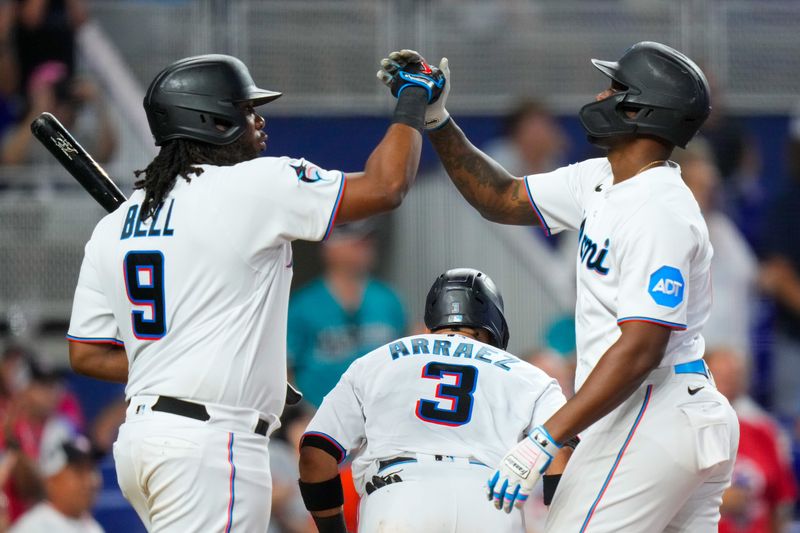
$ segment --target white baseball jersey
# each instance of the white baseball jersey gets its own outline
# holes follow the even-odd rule
[[[700,359],[706,349],[700,330],[708,317],[711,301],[710,267],[712,252],[706,225],[696,202],[680,176],[680,168],[673,164],[652,168],[614,186],[611,165],[606,158],[597,158],[564,167],[549,173],[527,176],[525,182],[533,208],[547,234],[568,230],[578,230],[576,329],[578,362],[576,376],[576,389],[580,387],[603,354],[620,336],[619,324],[629,321],[644,321],[662,325],[673,329],[661,366],[668,366]]]
[[[441,454],[473,459],[487,465],[497,464],[505,453],[537,425],[541,424],[566,402],[556,381],[539,369],[502,350],[461,335],[426,334],[403,338],[383,346],[356,360],[326,397],[304,434],[323,437],[338,449],[340,462],[349,453],[358,451],[352,466],[356,489],[363,491],[366,472],[376,461],[412,453]]]
[[[257,410],[273,423],[283,410],[286,376],[286,321],[292,269],[291,241],[298,239],[314,241],[324,239],[331,230],[346,180],[341,172],[323,170],[301,159],[263,157],[228,167],[201,165],[203,173],[187,182],[180,177],[155,216],[143,221],[139,211],[145,192],[137,190],[120,208],[100,221],[87,244],[76,291],[68,339],[84,342],[109,342],[125,346],[130,367],[125,396],[160,395]]]

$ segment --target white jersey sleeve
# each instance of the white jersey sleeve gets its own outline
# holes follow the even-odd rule
[[[687,311],[691,288],[689,282],[691,275],[691,266],[701,247],[701,242],[704,237],[703,230],[663,209],[653,208],[653,203],[647,203],[625,222],[618,234],[616,245],[618,250],[619,278],[617,324],[632,321],[642,321],[654,323],[678,330],[684,330],[687,326]]]
[[[587,191],[603,185],[601,179],[608,174],[602,169],[609,164],[606,158],[597,158],[563,167],[551,172],[526,176],[524,180],[530,203],[546,235],[551,235],[566,230],[577,230],[583,218],[584,208],[584,197]]]
[[[310,444],[327,451],[341,463],[351,451],[359,449],[366,439],[365,418],[357,390],[359,380],[357,376],[359,364],[357,359],[345,373],[334,388],[325,397],[323,402],[308,426],[303,437],[303,443]]]
[[[260,250],[296,240],[320,241],[326,238],[332,229],[345,187],[344,173],[337,170],[325,170],[303,159],[262,157],[236,165],[226,172],[220,172],[221,179],[214,180],[210,200],[218,211],[217,215],[233,226],[229,235],[249,255],[257,254]]]
[[[67,338],[74,341],[93,343],[109,343],[122,346],[123,342],[112,310],[104,293],[103,293],[98,271],[93,263],[92,257],[93,241],[89,240],[85,248],[85,252],[74,297],[71,318]]]
[[[525,433],[528,434],[536,427],[543,424],[557,411],[566,403],[566,399],[557,381],[553,378],[551,378],[542,372],[544,378],[549,380],[534,404],[534,409],[532,414],[531,423],[526,429]]]

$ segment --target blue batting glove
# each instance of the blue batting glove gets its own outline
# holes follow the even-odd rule
[[[388,58],[384,58],[381,62],[381,69],[377,74],[379,79],[390,88],[393,95],[397,98],[408,86],[419,86],[427,91],[427,103],[430,104],[437,101],[445,88],[446,80],[445,75],[441,69],[429,65],[422,56],[412,50],[403,50],[390,53]]]

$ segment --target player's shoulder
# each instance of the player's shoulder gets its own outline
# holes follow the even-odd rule
[[[100,219],[93,230],[89,243],[105,242],[109,240],[118,240],[121,227],[132,206],[141,204],[144,198],[144,190],[135,190],[126,201],[121,204],[112,212],[107,214]]]
[[[608,187],[613,180],[613,176],[609,162],[606,157],[598,157],[576,162],[560,168],[552,172],[548,178],[565,179],[572,184],[572,186],[579,198],[587,198],[591,191],[598,191],[603,187]]]
[[[581,182],[592,182],[593,187],[597,183],[603,183],[605,179],[611,175],[611,168],[607,158],[603,157],[598,157],[572,163],[559,169],[561,172],[565,172],[572,175],[573,178]]]
[[[603,177],[610,173],[610,165],[606,157],[600,157],[598,158],[592,158],[567,164],[552,171],[541,174],[537,176],[542,176],[546,175],[550,177],[566,176],[578,180],[595,180],[599,177]],[[538,175],[534,174],[526,176],[526,178],[533,178]]]
[[[707,232],[706,225],[698,204],[693,195],[681,178],[680,169],[676,164],[653,170],[651,175],[643,176],[640,182],[627,190],[628,195],[623,195],[617,200],[628,208],[625,218],[625,226],[631,229],[659,229],[668,228],[672,231],[690,230]]]
[[[535,389],[542,389],[556,382],[555,379],[540,368],[508,352],[503,352],[503,355],[516,361],[513,367],[516,375],[522,379],[533,385]]]
[[[272,157],[265,156],[239,163],[229,168],[229,173],[241,181],[252,180],[261,181],[265,179],[270,180],[270,185],[282,185],[292,190],[302,186],[338,182],[344,174],[337,170],[326,170],[303,158],[296,158],[288,156]]]
[[[301,159],[297,160],[284,156],[277,157],[269,156],[263,156],[238,163],[228,167],[215,167],[222,174],[226,174],[225,178],[244,179],[249,177],[260,178],[264,179],[269,178],[270,174],[280,172],[289,172],[292,162],[305,161]]]
[[[599,157],[595,158],[591,158],[571,164],[569,167],[571,167],[575,170],[585,174],[610,171],[610,163],[606,157]]]

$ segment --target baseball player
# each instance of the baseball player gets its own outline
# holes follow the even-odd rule
[[[447,92],[428,108],[429,137],[456,187],[485,218],[505,224],[540,224],[547,234],[567,230],[578,231],[576,332],[578,358],[575,396],[505,456],[489,481],[489,497],[498,508],[509,510],[528,492],[565,440],[581,432],[582,440],[560,482],[547,521],[547,532],[716,532],[722,492],[729,483],[739,436],[734,411],[715,387],[703,360],[704,343],[701,331],[711,304],[710,262],[712,254],[707,229],[695,200],[681,179],[679,166],[668,161],[674,146],[684,147],[710,113],[709,86],[701,70],[685,55],[665,45],[643,41],[629,48],[618,62],[591,60],[612,83],[578,114],[591,142],[609,151],[606,157],[591,159],[544,174],[515,178],[470,144],[444,108]],[[389,83],[404,69],[420,60],[420,55],[408,50],[391,54],[378,75]],[[439,66],[448,75],[446,58]]]
[[[144,106],[159,153],[143,172],[129,200],[99,223],[86,247],[74,301],[69,334],[71,363],[76,372],[103,379],[127,383],[128,415],[113,449],[120,486],[148,529],[155,532],[267,531],[271,486],[266,438],[276,429],[285,401],[287,307],[292,270],[292,240],[324,240],[336,221],[352,221],[397,207],[413,180],[419,157],[425,103],[438,94],[444,82],[440,71],[426,67],[396,85],[399,96],[392,124],[360,173],[323,169],[304,159],[257,157],[265,148],[264,120],[254,109],[282,95],[257,87],[245,65],[239,59],[218,54],[181,59],[158,74],[147,90]]]
[[[508,515],[496,512],[485,501],[482,490],[492,465],[498,462],[509,448],[558,410],[566,401],[556,381],[541,370],[504,351],[509,338],[501,294],[488,276],[474,269],[452,269],[438,277],[427,295],[424,320],[431,333],[402,338],[383,346],[356,360],[328,395],[308,427],[301,442],[300,485],[307,508],[311,511],[321,532],[343,532],[342,491],[336,465],[353,453],[353,478],[361,499],[359,526],[361,532],[387,531],[417,533],[523,531],[521,511]],[[565,464],[572,449],[566,446],[550,467],[545,496]]]

